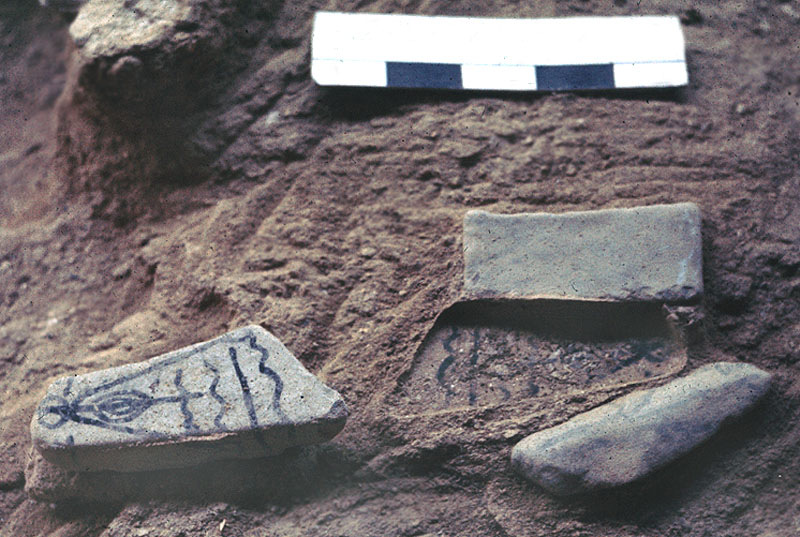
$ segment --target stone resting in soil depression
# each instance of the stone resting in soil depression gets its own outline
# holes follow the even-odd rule
[[[561,214],[541,213],[495,214],[480,210],[469,211],[464,218],[464,293],[468,298],[511,299],[551,298],[556,299],[621,301],[686,301],[696,299],[703,293],[701,219],[699,207],[694,202],[634,207],[570,212]]]
[[[33,443],[46,459],[63,467],[85,471],[111,469],[125,471],[188,466],[216,459],[257,457],[277,454],[289,447],[323,442],[335,436],[344,426],[348,413],[341,396],[309,373],[279,340],[259,326],[248,326],[203,343],[196,344],[143,362],[61,379],[53,383],[34,414],[31,425]]]
[[[341,396],[309,373],[279,340],[259,326],[251,326],[139,363],[56,380],[34,414],[31,425],[32,441],[44,459],[64,470],[95,471],[105,470],[134,471],[190,466],[217,459],[243,459],[277,454],[289,447],[328,441],[343,428],[348,414]],[[700,215],[696,204],[680,204],[551,215],[547,214],[497,215],[473,210],[465,218],[465,296],[534,302],[540,297],[579,300],[685,302],[702,294]],[[722,424],[745,413],[768,391],[772,376],[750,364],[712,363],[660,387],[634,392],[523,439],[512,450],[511,463],[519,473],[556,496],[588,493],[636,481],[684,454],[715,434]],[[59,497],[59,486],[36,483],[38,497]],[[48,475],[42,464],[30,476]],[[559,239],[565,235],[575,238],[566,247]],[[455,327],[444,348],[452,343]],[[513,356],[527,352],[505,351]]]
[[[719,362],[701,367],[690,374],[659,387],[635,392],[572,418],[563,424],[529,435],[513,448],[511,456],[512,465],[521,474],[555,495],[574,495],[626,484],[642,478],[688,452],[717,432],[724,423],[741,415],[754,405],[770,388],[771,375],[750,364]]]

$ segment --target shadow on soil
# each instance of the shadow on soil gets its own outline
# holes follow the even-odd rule
[[[210,502],[224,502],[249,507],[255,507],[266,504],[287,504],[325,494],[360,465],[354,455],[337,446],[325,445],[290,449],[278,456],[247,460],[226,460],[195,467],[129,473],[107,471],[77,474],[70,482],[70,490],[62,492],[64,499],[58,502],[60,510],[85,509],[87,505],[110,505],[131,501],[164,500],[179,500],[188,503],[206,504]]]
[[[438,327],[450,325],[495,327],[516,330],[534,331],[544,336],[577,340],[612,341],[635,337],[666,337],[674,335],[672,327],[665,317],[661,304],[647,302],[631,303],[599,302],[543,299],[539,300],[474,300],[457,303],[443,313],[437,322]]]
[[[781,403],[780,396],[773,390],[755,407],[743,416],[725,424],[717,434],[700,446],[640,481],[620,488],[560,501],[564,507],[579,511],[578,516],[587,522],[633,523],[642,526],[658,526],[665,518],[669,518],[693,501],[710,493],[710,489],[717,487],[718,476],[760,470],[737,461],[748,460],[752,463],[752,458],[747,452],[749,448],[780,431],[786,410]],[[736,482],[735,474],[728,479]]]
[[[514,102],[534,104],[548,96],[554,96],[567,101],[581,96],[615,100],[673,102],[683,102],[687,99],[683,88],[595,90],[575,91],[569,93],[465,90],[417,89],[341,87],[317,87],[317,111],[321,116],[339,120],[362,121],[400,113],[403,107],[431,104],[462,103],[475,99],[496,99],[503,102]]]

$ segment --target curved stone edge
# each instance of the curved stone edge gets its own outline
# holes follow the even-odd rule
[[[569,496],[588,493],[630,483],[646,476],[693,449],[714,435],[725,423],[742,415],[762,398],[770,388],[772,375],[750,364],[721,362],[701,367],[690,374],[659,387],[631,393],[617,400],[576,416],[557,426],[533,434],[523,439],[511,451],[511,466],[520,474],[554,495]]]

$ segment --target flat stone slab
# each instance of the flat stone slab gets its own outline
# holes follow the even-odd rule
[[[768,391],[772,375],[748,364],[720,362],[701,367],[686,377],[677,379],[661,387],[636,392],[577,416],[558,426],[532,434],[518,443],[512,450],[511,459],[513,467],[525,477],[556,495],[574,495],[633,482],[685,454],[717,432],[723,422],[740,415],[757,402]]]
[[[561,214],[531,213],[500,215],[478,210],[468,211],[464,220],[465,298],[553,298],[591,300],[642,300],[685,301],[701,295],[703,290],[702,271],[701,220],[698,207],[691,203],[622,209],[614,209]]]
[[[216,338],[139,363],[60,379],[52,384],[34,414],[31,425],[33,444],[47,460],[62,467],[84,471],[105,470],[128,471],[189,466],[216,459],[251,458],[277,454],[291,446],[319,443],[331,439],[343,428],[348,414],[341,396],[309,373],[280,341],[261,327],[249,325]]]

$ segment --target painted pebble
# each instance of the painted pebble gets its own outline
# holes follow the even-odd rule
[[[63,467],[82,471],[105,470],[130,471],[189,466],[217,459],[250,458],[277,454],[292,446],[320,443],[331,439],[344,427],[348,412],[340,395],[310,374],[279,340],[259,326],[248,326],[207,341],[142,362],[57,380],[49,388],[32,419],[31,432],[34,445],[47,460]]]

